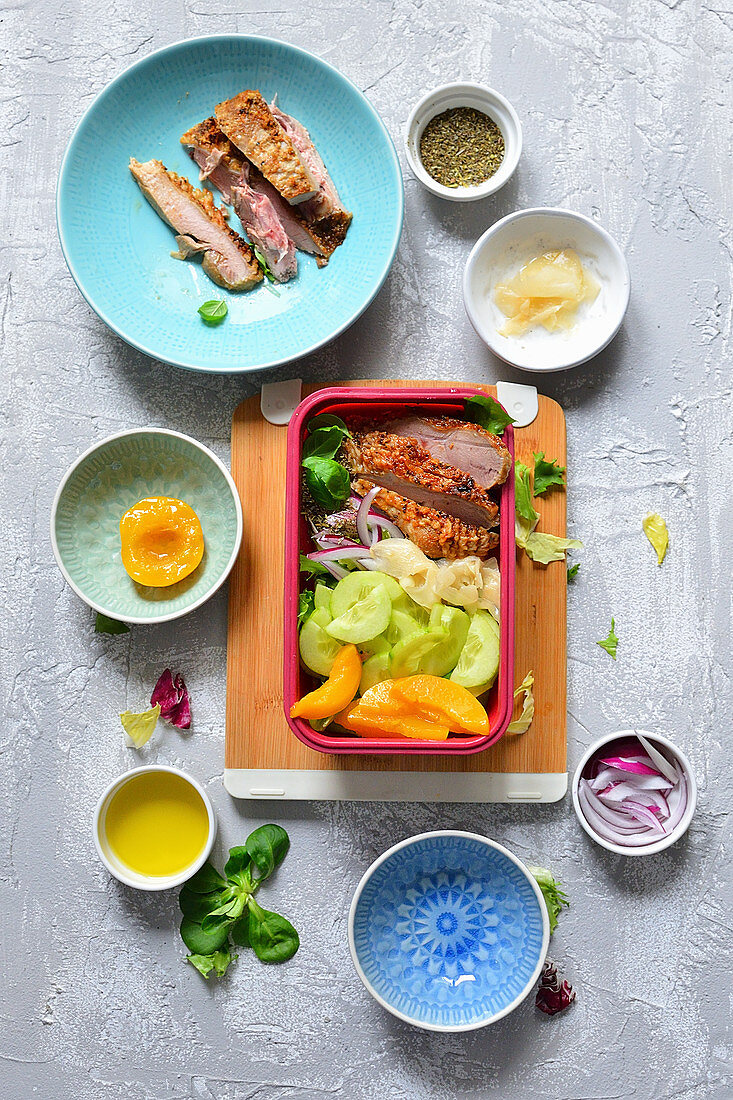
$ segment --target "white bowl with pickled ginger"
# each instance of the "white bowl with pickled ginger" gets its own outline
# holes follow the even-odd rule
[[[629,302],[630,282],[626,259],[616,242],[601,226],[585,216],[564,209],[541,208],[516,212],[499,221],[483,234],[470,253],[464,273],[463,290],[465,307],[474,329],[494,353],[513,366],[535,371],[556,371],[579,365],[599,353],[613,339],[621,325]]]

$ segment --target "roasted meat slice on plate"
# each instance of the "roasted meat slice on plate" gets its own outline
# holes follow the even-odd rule
[[[498,533],[485,527],[470,524],[438,510],[417,503],[389,490],[381,489],[374,500],[374,505],[396,524],[405,536],[418,546],[428,557],[454,559],[474,555],[485,560],[499,544]],[[359,479],[354,484],[354,491],[363,496],[375,486],[367,479]]]
[[[374,484],[475,527],[491,527],[497,521],[498,509],[487,488],[480,485],[466,471],[433,458],[428,450],[415,439],[379,430],[362,431],[354,430],[343,446],[345,462],[354,477],[369,480]]]
[[[275,118],[259,91],[248,89],[231,99],[218,104],[215,108],[216,119],[220,128],[241,152],[260,170],[287,202],[296,205],[313,198],[319,193],[319,186],[283,128]]]
[[[271,198],[252,184],[252,174],[256,171],[220,129],[215,118],[208,118],[185,133],[180,140],[199,167],[201,180],[209,178],[222,194],[225,201],[233,207],[249,239],[259,250],[276,279],[284,283],[298,272],[294,243],[286,231]],[[278,194],[279,205],[287,206]]]
[[[211,192],[194,189],[189,181],[166,169],[162,162],[155,159],[142,163],[131,157],[130,170],[146,199],[159,215],[175,231],[178,252],[172,254],[181,259],[201,254],[203,270],[216,284],[232,291],[247,291],[262,280],[262,273],[250,246],[229,227],[222,212],[215,204]]]
[[[433,459],[457,467],[474,478],[478,485],[488,490],[505,482],[511,468],[511,455],[503,441],[479,425],[445,416],[437,417],[424,417],[413,415],[384,424],[384,431],[416,440],[430,455]]]

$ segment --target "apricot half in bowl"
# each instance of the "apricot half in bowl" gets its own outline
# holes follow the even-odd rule
[[[204,551],[204,539],[200,521],[192,508],[183,501],[168,497],[148,497],[138,502],[124,514],[120,523],[121,555],[122,563],[128,574],[138,583],[153,587],[168,587],[190,575],[200,564]]]
[[[197,441],[179,433],[160,429],[140,429],[113,435],[82,454],[66,473],[56,494],[51,514],[51,540],[58,565],[73,591],[96,611],[129,623],[163,622],[177,618],[202,605],[225,581],[239,552],[242,536],[242,513],[238,490],[220,459]]]

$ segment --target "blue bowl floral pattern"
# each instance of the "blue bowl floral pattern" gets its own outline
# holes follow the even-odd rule
[[[354,956],[364,982],[391,1011],[423,1027],[450,1030],[468,1029],[486,1024],[518,1003],[535,981],[547,948],[546,922],[541,903],[527,873],[505,851],[472,834],[438,833],[416,838],[414,843],[393,850],[372,872],[352,908]]]

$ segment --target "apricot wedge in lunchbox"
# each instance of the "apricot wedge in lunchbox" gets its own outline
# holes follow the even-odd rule
[[[341,719],[345,717],[352,721],[355,712],[359,719],[372,719],[374,725],[378,725],[383,719],[415,719],[441,727],[447,727],[451,732],[462,733],[487,734],[489,730],[488,716],[483,706],[466,688],[437,676],[420,674],[402,678],[386,679],[368,689],[350,712],[338,714],[337,721],[346,728],[350,728]]]

